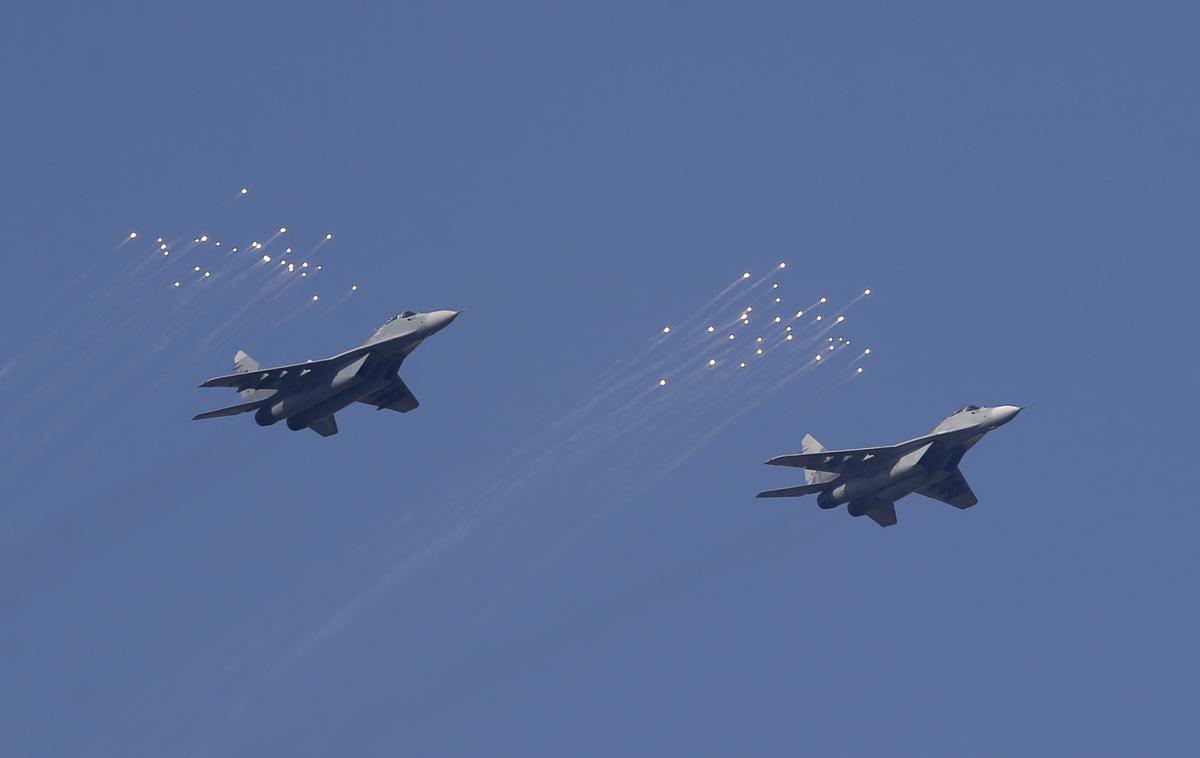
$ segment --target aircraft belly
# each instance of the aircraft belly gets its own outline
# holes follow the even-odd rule
[[[347,407],[357,401],[362,397],[376,391],[382,386],[383,382],[379,380],[362,380],[334,394],[320,399],[291,415],[307,421],[331,415]]]
[[[275,403],[268,406],[270,415],[276,420],[283,420],[305,412],[332,399],[353,391],[355,387],[343,385],[339,387],[326,386],[300,392],[290,393]]]
[[[914,469],[894,480],[890,474],[885,473],[859,479],[852,479],[830,490],[822,507],[831,507],[837,504],[865,498],[895,500],[916,490],[924,478],[924,472]]]

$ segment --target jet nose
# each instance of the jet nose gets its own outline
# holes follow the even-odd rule
[[[997,425],[1003,424],[1008,422],[1015,418],[1022,408],[1018,406],[1008,405],[998,406],[992,409],[994,418]]]
[[[432,312],[427,315],[426,322],[427,328],[433,331],[437,331],[447,326],[458,316],[460,312],[452,310],[441,310]]]

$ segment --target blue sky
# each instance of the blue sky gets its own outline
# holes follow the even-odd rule
[[[669,3],[394,4],[27,7],[9,15],[3,34],[5,255],[0,386],[10,402],[0,429],[0,731],[16,753],[59,755],[395,755],[1185,754],[1196,658],[1195,497],[1184,476],[1193,439],[1197,135],[1195,11],[1181,4],[1031,3],[988,9],[953,3],[851,5]],[[663,326],[694,313],[743,271],[764,272],[787,260],[786,296],[840,303],[873,288],[850,312],[845,335],[874,349],[861,378],[811,372],[788,384],[780,361],[742,383],[685,385],[662,401],[639,375],[663,359],[675,379],[705,355],[648,344]],[[235,395],[195,388],[243,348],[266,364],[322,357],[363,339],[388,316],[405,309],[467,308],[466,314],[411,356],[402,373],[423,405],[405,416],[348,408],[333,439],[256,427],[248,416],[193,424],[192,414],[234,402]],[[798,501],[755,502],[753,492],[794,483],[794,475],[760,465],[812,433],[829,446],[875,445],[917,435],[964,403],[1034,406],[972,451],[962,468],[982,502],[966,513],[914,497],[900,502],[894,530]],[[231,245],[266,238],[284,224],[297,246],[328,269],[303,285],[186,240],[205,232]],[[152,254],[156,236],[181,240],[169,265]]]

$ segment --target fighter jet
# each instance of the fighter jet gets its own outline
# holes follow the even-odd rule
[[[356,402],[405,413],[418,407],[418,401],[398,375],[398,369],[406,357],[427,338],[450,324],[460,314],[452,309],[424,313],[405,311],[389,319],[362,345],[322,360],[266,369],[240,349],[234,359],[236,373],[207,380],[199,387],[227,387],[236,389],[244,399],[244,403],[196,415],[197,420],[255,412],[255,421],[261,426],[268,426],[285,419],[290,430],[297,431],[308,428],[325,437],[337,434],[336,412]]]
[[[867,515],[883,528],[897,524],[895,501],[914,492],[964,510],[978,501],[958,467],[965,453],[989,432],[1012,420],[1022,409],[1017,406],[982,407],[969,405],[956,411],[936,426],[931,433],[892,446],[829,451],[810,435],[803,437],[802,453],[777,456],[765,462],[769,465],[788,466],[805,469],[805,485],[761,492],[756,496],[761,498],[818,495],[817,503],[824,510],[846,503],[851,517]]]

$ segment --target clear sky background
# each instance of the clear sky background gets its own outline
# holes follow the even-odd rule
[[[1190,754],[1197,664],[1197,498],[1186,474],[1195,450],[1198,119],[1196,11],[1186,3],[844,3],[818,10],[793,4],[680,2],[666,3],[442,3],[31,5],[8,12],[0,36],[4,83],[0,390],[0,740],[11,755],[1064,755]],[[622,382],[661,327],[696,311],[742,271],[764,272],[787,260],[787,291],[843,303],[868,286],[876,293],[855,305],[846,333],[875,349],[861,378],[808,375],[764,398],[753,381],[643,410],[622,404],[650,387]],[[468,311],[410,357],[402,373],[423,405],[408,416],[351,408],[334,438],[256,427],[248,416],[193,423],[191,415],[237,401],[232,392],[195,389],[243,348],[268,365],[321,357],[359,342],[387,317],[406,308]],[[921,433],[965,403],[1033,405],[969,453],[962,466],[981,503],[965,513],[915,496],[898,504],[899,526],[885,530],[806,500],[755,502],[753,492],[799,482],[798,473],[761,466],[811,432],[829,446],[881,445]],[[281,288],[276,271],[185,243],[202,232],[242,246],[284,224],[304,255],[328,231],[319,278]],[[155,259],[153,237],[182,238],[170,263]],[[351,282],[363,289],[334,308]]]

